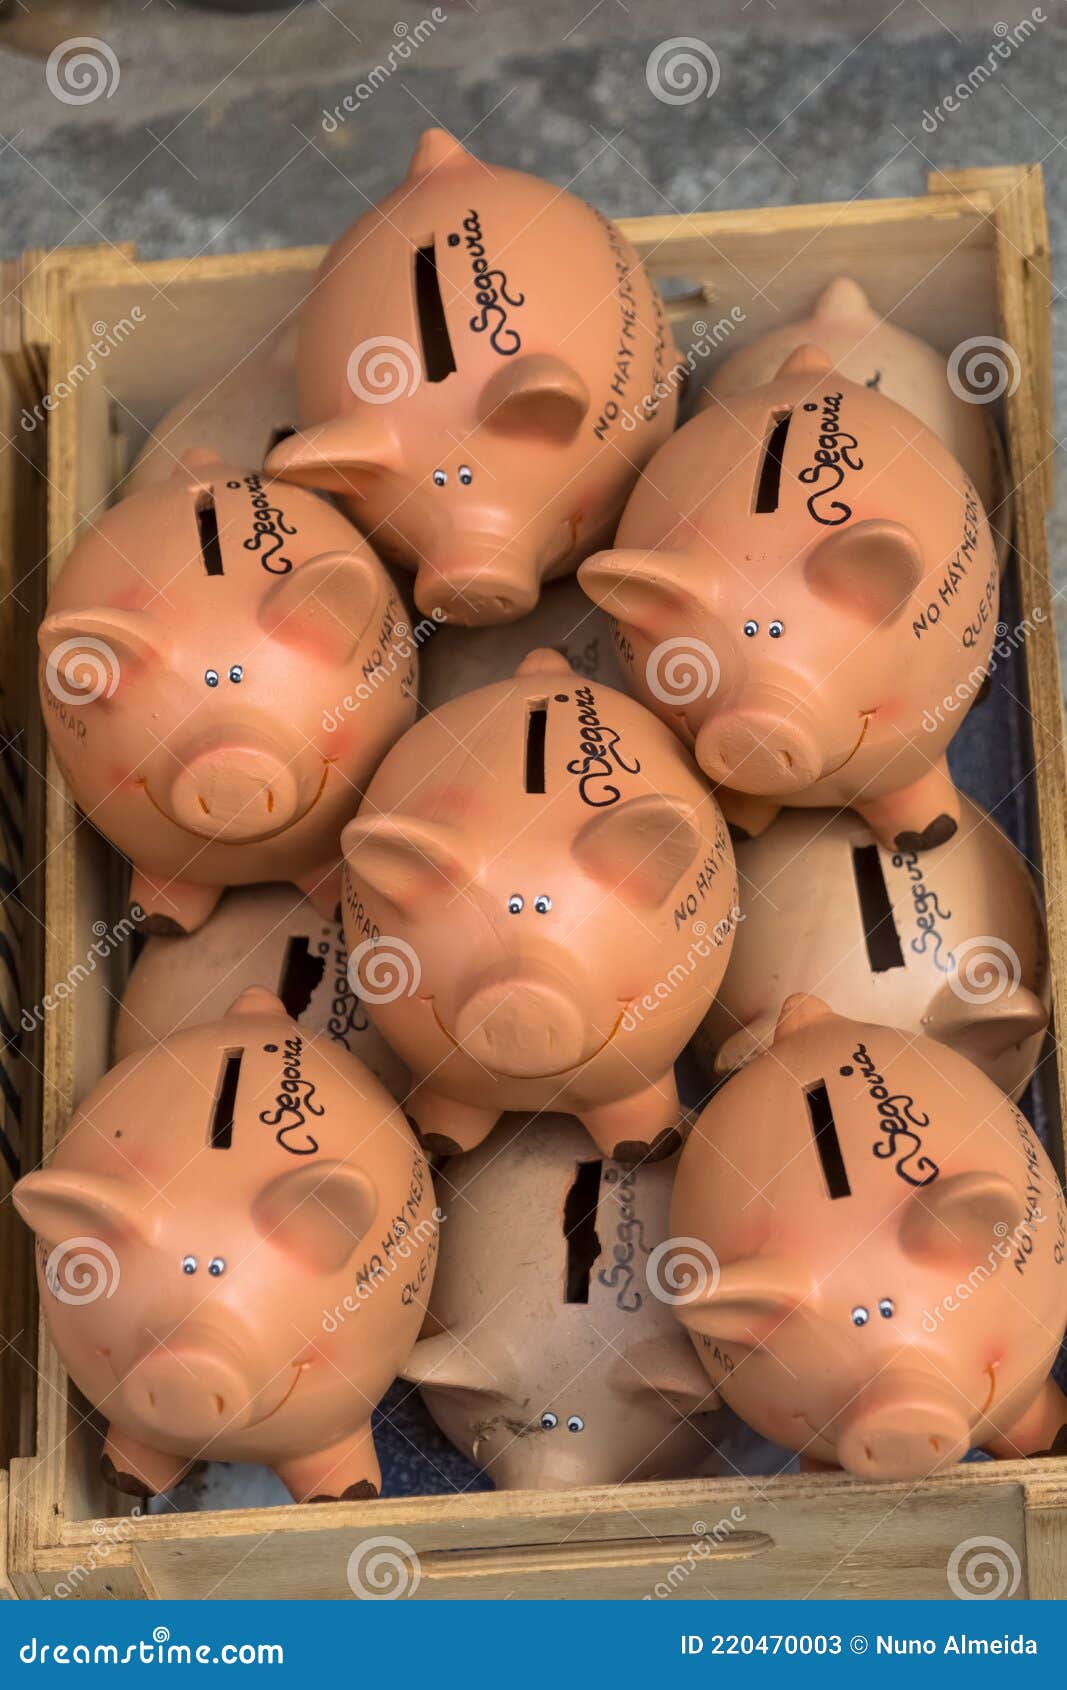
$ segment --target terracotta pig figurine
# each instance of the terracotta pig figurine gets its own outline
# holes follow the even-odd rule
[[[732,405],[736,395],[771,381],[787,357],[801,345],[816,344],[841,374],[890,398],[918,417],[945,445],[973,481],[984,509],[992,517],[1000,503],[1006,479],[1003,451],[987,405],[976,401],[991,397],[960,378],[951,386],[948,360],[929,343],[875,312],[864,289],[848,277],[838,276],[822,290],[809,316],[770,330],[729,355],[714,370],[698,403]],[[1004,551],[1011,526],[1006,506],[991,527],[1004,529]]]
[[[950,837],[959,822],[959,800],[945,761],[945,748],[984,678],[994,637],[1000,582],[986,518],[971,482],[932,433],[894,402],[833,372],[821,351],[801,347],[769,384],[695,417],[656,455],[626,508],[615,550],[589,559],[579,573],[586,592],[616,618],[622,655],[635,690],[692,744],[701,767],[722,787],[727,818],[752,836],[764,830],[781,807],[851,806],[861,814],[881,842],[906,850],[932,849]]]
[[[328,252],[302,312],[299,356],[300,433],[279,443],[266,462],[272,474],[338,494],[382,554],[415,570],[418,609],[466,624],[509,622],[533,608],[543,580],[565,573],[610,538],[637,473],[674,426],[679,384],[676,352],[660,299],[632,248],[613,223],[549,181],[478,161],[443,130],[423,134],[404,182],[356,221]]]
[[[513,679],[471,693],[422,718],[381,765],[357,818],[345,830],[344,928],[360,995],[417,1082],[406,1105],[428,1148],[444,1153],[476,1147],[504,1111],[557,1108],[578,1115],[604,1154],[623,1161],[669,1154],[680,1142],[680,1107],[672,1066],[721,982],[738,914],[733,854],[721,813],[685,749],[649,712],[626,696],[577,677],[558,653],[541,650],[523,661]]]
[[[114,1061],[162,1042],[182,1028],[221,1018],[237,993],[259,982],[270,982],[288,1013],[309,1033],[324,1033],[360,1059],[396,1100],[404,1098],[410,1081],[406,1070],[370,1020],[349,979],[341,921],[321,915],[291,887],[270,885],[229,889],[207,921],[192,935],[150,938],[136,960],[121,1000],[114,1033]]]
[[[130,893],[158,931],[192,930],[206,918],[226,885],[292,880],[324,915],[333,915],[340,892],[339,835],[383,753],[414,718],[417,663],[391,582],[369,548],[342,516],[313,494],[276,486],[211,459],[184,467],[165,484],[134,495],[108,511],[78,541],[61,571],[39,632],[41,697],[52,747],[78,805],[134,865]]]
[[[1067,1218],[1054,1169],[1026,1119],[981,1072],[956,1052],[923,1037],[839,1017],[816,998],[797,996],[787,1001],[772,1050],[743,1068],[717,1093],[692,1131],[675,1180],[670,1233],[685,1244],[667,1281],[676,1285],[676,1312],[693,1336],[712,1383],[747,1424],[814,1463],[836,1464],[865,1479],[916,1479],[955,1464],[973,1447],[1005,1458],[1049,1451],[1067,1423],[1067,1400],[1049,1377],[1067,1319]]]
[[[437,1213],[426,1163],[399,1109],[362,1065],[326,1039],[306,1036],[269,992],[254,988],[239,996],[223,1020],[191,1028],[113,1068],[83,1102],[47,1169],[28,1175],[15,1187],[14,1204],[37,1235],[41,1306],[72,1381],[108,1421],[103,1470],[122,1490],[151,1494],[171,1489],[196,1458],[269,1465],[298,1500],[375,1496],[381,1483],[369,1416],[404,1364],[422,1325],[436,1251]],[[347,1297],[354,1311],[342,1321],[325,1317]]]
[[[728,1073],[770,1046],[782,1004],[795,992],[816,992],[840,1012],[929,1036],[962,1052],[1011,1097],[1021,1096],[1038,1059],[1051,1008],[1047,936],[1035,884],[1022,858],[994,820],[962,796],[960,830],[947,844],[924,854],[886,850],[850,812],[789,811],[763,835],[735,846],[744,912],[723,984],[693,1045],[716,1075]]]
[[[486,1471],[498,1488],[552,1489],[691,1475],[715,1470],[716,1396],[670,1306],[651,1292],[647,1270],[666,1238],[674,1162],[631,1168],[601,1158],[579,1124],[567,1116],[507,1117],[475,1154],[449,1166],[442,1177],[448,1195],[428,1324],[403,1373],[418,1384],[435,1420],[455,1445]]]

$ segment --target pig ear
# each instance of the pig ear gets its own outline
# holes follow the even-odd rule
[[[447,1332],[418,1340],[399,1376],[409,1382],[421,1386],[489,1394],[507,1391],[506,1381],[514,1369],[505,1353],[498,1353],[494,1344],[483,1329],[465,1341]]]
[[[400,457],[397,439],[390,425],[379,413],[381,407],[365,404],[328,423],[301,431],[280,441],[267,456],[263,467],[268,475],[295,485],[342,495],[360,496],[367,476],[399,467]]]
[[[834,1012],[824,1000],[812,994],[796,993],[789,996],[782,1005],[774,1030],[772,1044],[795,1033],[807,1030],[834,1016]]]
[[[775,379],[800,374],[822,374],[833,369],[832,360],[823,349],[811,343],[804,343],[793,350],[777,370]]]
[[[713,1275],[706,1289],[690,1301],[675,1303],[674,1312],[687,1329],[704,1337],[752,1346],[765,1343],[783,1322],[799,1308],[809,1291],[797,1272],[780,1259],[760,1256],[745,1259],[722,1268],[716,1281]]]
[[[362,1168],[335,1160],[304,1166],[280,1175],[264,1188],[253,1202],[253,1221],[261,1235],[315,1272],[337,1272],[345,1265],[375,1220],[378,1204],[377,1188]]]
[[[411,181],[443,166],[462,162],[471,156],[459,141],[447,131],[439,127],[434,127],[422,132],[408,168],[407,180]]]
[[[227,1010],[227,1015],[278,1015],[289,1018],[289,1013],[281,999],[269,989],[261,986],[251,986],[246,988],[236,997]]]
[[[42,1240],[53,1246],[78,1238],[121,1241],[147,1237],[148,1230],[140,1196],[131,1185],[119,1179],[57,1170],[43,1170],[26,1176],[15,1185],[12,1196],[16,1208],[23,1219]]]
[[[1045,1030],[1049,1021],[1049,1011],[1035,993],[1020,985],[1013,992],[965,1003],[949,982],[939,989],[923,1017],[923,1031],[929,1036],[951,1047],[981,1066],[981,1060],[999,1056]]]
[[[162,626],[150,612],[124,611],[103,607],[47,615],[38,629],[38,646],[45,659],[45,675],[50,688],[76,703],[83,694],[85,703],[112,697],[120,683],[123,666],[134,669],[168,661],[168,641]]]
[[[307,647],[335,665],[343,666],[350,660],[365,633],[382,599],[383,586],[380,572],[366,554],[338,552],[324,553],[279,578],[266,594],[260,609],[260,622],[268,633],[285,643]]]
[[[814,594],[831,605],[845,608],[874,625],[893,622],[902,614],[924,573],[923,557],[916,536],[902,524],[885,519],[869,519],[849,524],[826,537],[809,554],[805,563],[805,577]]]
[[[545,354],[529,354],[509,361],[490,378],[482,392],[479,405],[480,421],[495,432],[545,437],[562,443],[572,439],[592,404],[587,387],[577,371],[557,356]]]
[[[1004,1175],[991,1171],[974,1171],[935,1178],[931,1184],[918,1190],[906,1205],[900,1227],[901,1246],[907,1255],[922,1259],[935,1258],[949,1263],[978,1260],[999,1240],[1012,1235],[1025,1217],[1024,1197]]]
[[[717,1076],[727,1076],[766,1052],[773,1043],[777,1027],[777,1018],[772,1011],[758,1013],[748,1024],[739,1028],[723,1041],[714,1058],[714,1071]]]
[[[222,458],[213,450],[206,447],[194,446],[183,452],[171,472],[171,480],[187,483],[192,486],[208,482],[223,464]]]
[[[398,909],[412,914],[425,898],[458,892],[469,882],[473,872],[464,859],[464,845],[456,829],[412,817],[388,815],[365,820],[358,817],[345,826],[341,838],[342,853],[354,876],[370,885]]]
[[[670,624],[679,619],[692,622],[703,616],[712,601],[713,579],[706,570],[699,572],[691,556],[681,552],[616,549],[595,553],[579,567],[578,578],[582,589],[593,602],[618,621],[658,639]]]
[[[825,287],[815,304],[813,315],[819,321],[877,320],[864,290],[852,279],[842,276],[834,279]]]
[[[575,860],[592,879],[634,904],[655,908],[662,904],[699,852],[702,837],[693,821],[694,808],[680,800],[649,794],[602,809],[581,827],[572,847]]]
[[[613,1363],[610,1372],[610,1383],[622,1396],[637,1397],[653,1394],[668,1398],[682,1415],[711,1411],[721,1406],[721,1400],[703,1368],[689,1339],[676,1329],[671,1333],[663,1333],[629,1343]]]

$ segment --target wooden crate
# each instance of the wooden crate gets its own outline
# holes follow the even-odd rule
[[[98,1473],[99,1440],[43,1328],[39,1334],[35,1453],[11,1462],[8,1578],[21,1596],[49,1595],[77,1569],[71,1594],[92,1597],[348,1597],[347,1560],[358,1544],[386,1533],[411,1545],[421,1559],[420,1597],[643,1597],[659,1583],[681,1597],[944,1597],[948,1556],[964,1538],[999,1537],[1020,1558],[1019,1596],[1050,1597],[1067,1594],[1067,1459],[970,1464],[920,1484],[863,1484],[844,1474],[767,1479],[711,1479],[554,1493],[496,1493],[126,1518],[127,1502],[106,1489]],[[970,335],[996,334],[1018,351],[1023,375],[1001,410],[1010,460],[1022,602],[1045,613],[1026,643],[1036,807],[1046,883],[1067,884],[1063,720],[1044,527],[1050,445],[1050,344],[1047,242],[1040,171],[1021,167],[936,178],[928,197],[631,221],[624,229],[675,298],[673,317],[712,323],[740,303],[749,334],[800,313],[831,274],[850,273],[901,323],[948,351]],[[139,264],[129,249],[66,249],[12,266],[0,336],[23,394],[33,397],[77,367],[96,323],[113,324],[139,306],[144,322],[50,413],[46,496],[50,574],[58,570],[83,520],[106,504],[132,446],[186,388],[227,366],[298,305],[320,252],[297,250]],[[43,979],[59,980],[86,948],[91,921],[120,905],[112,856],[76,817],[53,765],[44,803],[47,850]],[[46,1155],[63,1131],[73,1105],[105,1067],[113,981],[96,978],[49,1016],[44,1026],[41,1146]],[[1049,910],[1056,1022],[1067,1026],[1067,914],[1059,897]],[[1055,1155],[1063,1163],[1064,1071],[1046,1066]],[[725,1520],[736,1507],[744,1520],[720,1545],[694,1535],[694,1523]],[[692,1576],[672,1576],[695,1545],[701,1544]]]

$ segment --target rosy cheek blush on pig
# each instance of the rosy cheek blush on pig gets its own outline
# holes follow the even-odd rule
[[[622,1161],[669,1155],[684,1132],[673,1066],[721,982],[738,917],[737,884],[728,827],[704,779],[677,737],[635,700],[577,676],[556,651],[537,651],[525,659],[512,679],[468,694],[425,716],[384,761],[342,842],[346,861],[343,916],[356,989],[376,1023],[415,1077],[407,1108],[428,1149],[443,1153],[474,1149],[504,1111],[553,1109],[578,1116],[604,1154]]]

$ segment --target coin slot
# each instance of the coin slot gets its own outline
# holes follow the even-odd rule
[[[596,1226],[602,1167],[600,1159],[577,1162],[574,1179],[564,1203],[563,1224],[567,1250],[566,1261],[565,1299],[568,1304],[587,1304],[589,1300],[589,1287],[592,1268],[600,1253],[601,1248]]]
[[[805,1097],[816,1147],[828,1193],[831,1199],[851,1196],[851,1189],[845,1166],[829,1094],[825,1083],[821,1080],[805,1088]]]
[[[244,1053],[243,1048],[225,1053],[214,1105],[209,1132],[209,1144],[211,1148],[230,1149],[232,1141],[235,1105],[240,1073]]]
[[[442,299],[433,241],[415,251],[415,295],[425,379],[432,383],[441,381],[454,371],[456,366]]]
[[[210,576],[221,576],[224,572],[213,488],[198,493],[195,509],[201,553],[206,574]]]
[[[544,794],[545,790],[545,755],[547,724],[547,698],[529,704],[527,712],[524,784],[526,793]]]
[[[287,1012],[296,1021],[306,1012],[314,992],[322,981],[325,965],[325,957],[311,954],[309,937],[302,935],[291,935],[287,941],[277,993]]]
[[[758,514],[772,513],[778,509],[784,453],[792,412],[788,410],[773,414],[760,466],[754,510]]]
[[[904,966],[904,959],[887,886],[880,853],[876,844],[852,847],[853,872],[870,966],[873,972],[878,973]]]

